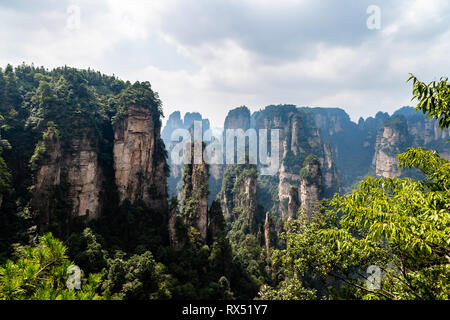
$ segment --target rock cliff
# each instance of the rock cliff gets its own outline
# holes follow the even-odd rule
[[[35,169],[32,205],[40,214],[40,225],[44,230],[50,223],[69,222],[71,217],[79,217],[84,216],[88,219],[93,219],[98,217],[101,211],[101,205],[99,197],[102,185],[102,171],[99,165],[98,156],[98,145],[91,139],[92,133],[88,128],[78,134],[82,136],[75,135],[70,141],[70,148],[61,142],[58,130],[54,127],[50,127],[44,134],[43,140],[38,143],[36,155],[32,162]],[[67,213],[62,212],[66,206],[72,209]]]
[[[322,197],[322,179],[321,164],[318,158],[314,155],[310,155],[305,159],[304,166],[300,172],[301,180],[301,184],[299,190],[299,197],[302,211],[308,216],[310,220],[313,213],[317,208]]]
[[[202,143],[203,148],[200,150],[204,150],[205,145],[201,142],[192,142],[191,147],[191,163],[184,165],[183,176],[183,193],[181,213],[184,219],[184,223],[197,229],[203,241],[206,241],[208,233],[208,189],[209,169],[203,158],[202,159],[201,163],[195,163],[194,159],[195,155],[195,143]]]
[[[377,136],[373,164],[377,176],[386,177],[398,177],[401,173],[398,167],[398,160],[397,155],[405,151],[407,146],[408,139],[407,123],[405,117],[395,117],[386,122],[383,127],[379,132]]]
[[[330,145],[323,140],[321,133],[315,121],[314,114],[308,108],[299,108],[289,105],[281,106],[268,106],[255,117],[255,124],[258,129],[280,129],[280,159],[282,160],[278,175],[278,194],[279,204],[278,209],[281,213],[284,219],[294,216],[293,210],[300,205],[300,202],[309,202],[307,198],[310,194],[314,198],[310,201],[317,201],[316,197],[313,192],[308,192],[302,189],[302,179],[299,172],[303,168],[303,164],[308,155],[312,154],[316,155],[320,163],[321,171],[320,180],[317,187],[321,191],[319,196],[332,196],[334,192],[338,192],[340,188],[335,162]],[[292,192],[299,193],[297,199],[293,196]],[[332,131],[341,131],[344,129],[340,127]],[[324,122],[324,119],[319,119],[320,121]],[[292,191],[293,187],[296,191]]]
[[[241,165],[237,164],[230,166],[226,169],[222,183],[222,188],[219,194],[222,208],[222,211],[227,222],[232,223],[235,221],[239,220],[244,224],[249,233],[257,233],[257,228],[255,218],[257,211],[257,173],[255,165]]]
[[[176,164],[171,157],[171,153],[174,147],[180,141],[172,141],[172,135],[175,130],[180,129],[184,129],[189,131],[191,135],[191,139],[194,139],[193,134],[193,126],[195,121],[200,121],[202,124],[202,134],[210,128],[210,123],[208,119],[203,119],[201,114],[197,112],[191,113],[187,112],[182,120],[180,111],[175,111],[170,116],[162,132],[162,137],[168,152],[169,158],[168,160],[170,168],[170,175],[167,180],[168,186],[168,193],[173,196],[176,196],[180,202],[182,198],[182,184],[183,164]],[[213,179],[218,179],[222,173],[212,172],[210,179],[210,183],[214,183]],[[208,200],[212,201],[212,196]]]
[[[129,106],[126,115],[115,123],[114,128],[114,161],[115,179],[118,189],[121,203],[126,199],[133,203],[141,199],[149,208],[156,209],[161,209],[165,210],[167,207],[167,189],[166,184],[165,161],[161,155],[163,149],[158,126],[149,109],[141,107]]]

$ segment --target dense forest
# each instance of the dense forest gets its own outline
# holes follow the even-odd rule
[[[169,145],[162,129],[163,108],[161,100],[148,82],[128,82],[94,71],[63,67],[51,70],[24,64],[16,67],[9,65],[0,71],[0,299],[14,300],[93,299],[145,300],[150,299],[358,299],[407,300],[450,299],[450,163],[435,150],[441,148],[442,134],[450,125],[450,82],[446,79],[426,84],[411,76],[412,94],[417,104],[417,115],[403,109],[392,117],[385,118],[378,133],[372,125],[383,118],[382,114],[372,120],[349,126],[364,133],[368,141],[340,130],[338,141],[334,132],[321,130],[324,111],[287,105],[267,107],[251,116],[245,107],[229,113],[225,128],[289,128],[280,137],[285,140],[280,171],[276,177],[261,176],[258,166],[251,163],[216,166],[191,161],[180,168],[173,167],[168,158]],[[419,113],[425,114],[440,130],[433,128],[435,139],[419,139],[413,134],[424,122]],[[360,156],[354,163],[345,152],[352,144]],[[373,163],[372,171],[354,164]],[[178,181],[170,175],[178,170]]]

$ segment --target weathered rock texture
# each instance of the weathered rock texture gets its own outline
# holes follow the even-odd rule
[[[182,199],[182,190],[183,186],[182,184],[183,164],[176,164],[171,157],[171,153],[172,151],[179,141],[172,141],[172,135],[176,129],[187,129],[191,134],[191,139],[194,139],[193,134],[193,126],[195,121],[200,121],[202,124],[202,136],[210,127],[210,123],[208,119],[203,119],[201,114],[196,112],[192,113],[188,112],[185,114],[184,119],[181,119],[181,115],[179,111],[175,111],[170,116],[162,132],[162,136],[169,155],[170,175],[167,180],[168,184],[168,190],[169,194],[176,196],[180,202]],[[215,172],[211,172],[210,183],[214,184],[214,180],[220,179],[221,172],[214,171],[214,165],[209,169]],[[210,202],[214,199],[211,195],[209,198]]]
[[[182,219],[177,213],[177,208],[178,202],[176,198],[172,198],[171,205],[169,209],[168,229],[170,245],[173,250],[177,251],[181,250],[186,244],[186,239],[185,235],[181,234],[179,227],[182,223]]]
[[[213,201],[210,207],[208,214],[208,235],[209,243],[212,243],[215,237],[221,236],[224,235],[225,226],[225,222],[220,203],[220,201],[216,200],[214,201]]]
[[[208,166],[204,161],[203,156],[201,163],[194,163],[195,151],[195,144],[199,142],[193,142],[191,145],[191,164],[185,164],[183,172],[183,195],[181,212],[184,219],[184,223],[195,228],[199,231],[202,240],[206,241],[208,232],[208,185],[209,171]],[[203,146],[202,150],[204,150],[204,143]]]
[[[403,152],[407,142],[407,131],[406,126],[398,127],[384,126],[377,137],[376,144],[376,149],[373,161],[373,165],[377,176],[386,177],[397,177],[402,173],[398,167],[398,161],[397,154]]]
[[[98,148],[89,137],[89,129],[81,134],[81,137],[76,136],[71,139],[70,144],[70,149],[64,148],[56,131],[49,131],[42,142],[45,150],[40,159],[35,164],[37,167],[34,178],[34,189],[32,203],[33,207],[40,212],[41,219],[40,223],[45,228],[51,221],[57,209],[59,202],[63,201],[72,208],[68,216],[87,216],[89,220],[99,216],[101,209],[99,197],[102,185],[102,174],[98,159]]]
[[[224,125],[224,129],[241,129],[245,131],[249,129],[250,127],[250,112],[248,108],[244,106],[243,106],[229,111],[225,120]]]
[[[278,188],[279,210],[282,214],[284,220],[291,219],[295,216],[294,211],[300,206],[300,202],[308,202],[307,197],[314,193],[302,189],[302,180],[300,174],[304,162],[308,155],[313,154],[317,156],[320,164],[322,174],[319,176],[320,180],[317,188],[321,190],[320,196],[332,196],[334,192],[338,192],[340,188],[336,167],[333,157],[332,151],[329,144],[323,141],[320,131],[317,126],[313,114],[310,110],[303,110],[290,105],[282,106],[270,106],[258,113],[255,118],[255,126],[259,129],[280,129],[280,156],[281,162],[278,177]],[[297,192],[299,196],[296,199],[291,192]],[[334,131],[340,132],[343,129],[339,127]],[[323,123],[325,119],[320,119],[316,122]],[[311,201],[317,201],[315,195]]]
[[[269,213],[270,212],[267,212],[265,217],[264,230],[264,244],[266,251],[266,253],[267,257],[271,257],[272,251],[275,245],[276,239],[276,234],[274,225]]]
[[[413,107],[403,107],[395,112],[391,117],[388,113],[378,112],[375,117],[364,119],[360,118],[357,124],[351,121],[349,117],[342,109],[332,108],[300,108],[309,111],[314,115],[315,123],[320,130],[323,139],[329,143],[335,165],[339,168],[339,179],[345,187],[345,191],[350,191],[356,183],[368,175],[376,175],[386,177],[391,177],[412,174],[411,170],[406,172],[398,169],[398,163],[397,154],[405,151],[407,147],[424,147],[428,149],[437,149],[443,157],[448,157],[450,153],[450,145],[445,143],[449,136],[449,130],[440,130],[437,120],[427,119],[422,113],[416,113]],[[324,169],[323,176],[327,175]]]
[[[289,198],[287,214],[287,218],[283,219],[289,222],[297,218],[297,214],[301,204],[300,200],[299,195],[298,189],[292,186],[290,189],[289,194]]]
[[[227,221],[232,222],[239,220],[244,223],[250,233],[256,233],[257,229],[255,221],[255,217],[257,209],[257,173],[255,165],[233,165],[228,167],[224,174],[224,178],[220,195],[222,210],[224,216]]]
[[[300,195],[299,195],[302,211],[307,214],[309,221],[313,213],[316,209],[322,196],[322,180],[321,165],[317,157],[313,156],[309,156],[305,161],[305,167],[301,171],[301,184],[299,190]]]
[[[159,128],[149,109],[130,106],[125,114],[114,126],[114,146],[112,150],[101,146],[102,140],[99,132],[92,128],[77,127],[70,135],[66,134],[63,138],[55,127],[49,127],[44,134],[44,138],[37,146],[37,153],[32,160],[34,169],[34,188],[31,206],[39,212],[39,222],[44,230],[50,223],[55,223],[69,227],[68,223],[71,218],[85,216],[89,219],[98,218],[102,213],[105,176],[105,162],[99,161],[100,154],[106,150],[110,150],[114,153],[102,156],[114,158],[113,166],[115,181],[119,192],[120,202],[127,200],[133,203],[139,200],[143,201],[149,208],[157,210],[167,210],[166,164],[163,147],[159,137]]]
[[[126,199],[133,203],[139,200],[143,201],[149,208],[156,209],[167,209],[167,190],[166,183],[165,162],[161,155],[156,153],[161,151],[158,145],[161,143],[159,129],[149,109],[131,106],[127,109],[127,114],[114,125],[114,159],[115,179],[118,189],[121,203]]]

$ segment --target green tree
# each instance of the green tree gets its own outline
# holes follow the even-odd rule
[[[447,77],[443,77],[438,81],[433,81],[428,84],[419,81],[412,73],[408,81],[413,81],[413,96],[412,100],[417,100],[418,102],[416,110],[420,110],[430,118],[438,119],[441,128],[444,129],[450,127],[450,83]]]
[[[0,267],[0,299],[13,300],[97,300],[102,298],[95,292],[100,283],[101,277],[99,274],[91,274],[81,279],[81,290],[67,289],[67,282],[69,275],[68,268],[74,264],[67,258],[66,253],[67,249],[62,242],[56,239],[49,233],[39,237],[39,243],[34,246],[27,246],[19,247],[16,254],[18,258],[14,261],[8,260],[5,265]]]
[[[140,255],[133,255],[126,261],[124,252],[117,252],[115,257],[108,260],[108,270],[106,274],[106,278],[101,288],[105,291],[105,297],[112,299],[141,300],[154,299],[166,299],[171,298],[171,292],[173,284],[173,280],[171,276],[167,274],[166,267],[162,264],[155,261],[151,252],[147,251]]]
[[[368,177],[350,194],[344,196],[336,195],[323,209],[320,220],[307,225],[300,220],[292,223],[285,237],[287,250],[275,251],[272,258],[280,273],[286,276],[275,289],[266,287],[259,293],[262,298],[302,298],[311,296],[307,289],[316,289],[309,280],[319,277],[333,286],[325,295],[337,298],[370,299],[449,299],[450,285],[450,162],[440,157],[436,151],[410,147],[405,153],[399,155],[399,168],[417,168],[424,176],[425,180]],[[439,119],[441,128],[450,127],[450,111],[448,106],[450,87],[446,78],[426,85],[412,76],[414,83],[414,99],[420,100],[417,109],[427,113],[429,118]],[[371,264],[381,269],[379,286],[375,288],[367,285],[373,275],[366,272]]]
[[[357,251],[369,254],[382,253],[390,259],[369,262],[379,266],[383,271],[382,289],[369,292],[369,298],[412,299],[448,299],[450,290],[450,267],[449,263],[450,245],[450,194],[448,190],[450,178],[450,162],[440,157],[437,152],[411,148],[405,153],[400,155],[400,168],[413,167],[419,169],[427,178],[423,181],[416,181],[412,179],[382,178],[368,178],[360,183],[359,188],[345,197],[336,196],[331,202],[337,213],[343,215],[339,227],[321,231],[322,235],[333,244],[333,248],[341,255],[350,256]]]
[[[2,140],[0,134],[0,208],[2,203],[3,197],[11,191],[10,181],[11,177],[11,174],[4,160],[1,156],[3,151],[3,147],[7,147],[8,149],[9,145],[6,140]],[[0,114],[0,124],[2,123],[3,119],[3,118]]]

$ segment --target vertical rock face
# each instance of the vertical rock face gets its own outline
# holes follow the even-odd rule
[[[292,186],[289,192],[289,198],[287,215],[287,219],[283,219],[288,221],[288,222],[293,220],[297,217],[297,213],[300,207],[300,202],[298,189]]]
[[[373,165],[378,176],[385,177],[396,177],[400,176],[401,172],[398,167],[398,160],[397,155],[405,151],[408,141],[408,135],[406,119],[403,117],[397,117],[391,119],[385,123],[384,128],[380,130],[377,136],[375,154],[373,160]]]
[[[184,246],[186,242],[186,239],[182,236],[180,235],[177,227],[181,223],[180,219],[177,214],[177,208],[178,202],[176,198],[172,198],[171,204],[169,210],[168,230],[169,236],[170,246],[176,251],[177,251],[181,250]]]
[[[255,118],[255,129],[279,129],[280,131],[279,137],[280,141],[280,159],[283,159],[287,154],[290,148],[290,144],[292,131],[292,118],[297,115],[298,111],[296,107],[292,105],[284,105],[280,106],[268,106],[263,110],[259,112]]]
[[[335,163],[333,159],[332,151],[331,150],[331,146],[326,142],[323,146],[323,157],[319,158],[322,170],[323,191],[324,195],[328,197],[332,196],[336,192],[341,192],[341,186],[340,181]]]
[[[398,161],[397,154],[401,153],[406,151],[407,147],[416,147],[421,146],[427,149],[436,149],[444,157],[448,157],[450,148],[446,141],[449,137],[449,129],[441,130],[437,121],[432,119],[428,119],[422,114],[416,113],[414,108],[404,107],[395,112],[392,117],[386,119],[382,127],[379,129],[375,145],[375,153],[373,158],[372,165],[376,172],[376,175],[384,177],[397,177],[406,173],[401,171],[398,167]]]
[[[89,218],[97,218],[100,213],[100,203],[99,196],[102,185],[102,173],[98,161],[98,151],[96,147],[91,146],[91,142],[85,134],[81,139],[74,139],[72,142],[72,148],[75,150],[80,150],[72,154],[73,156],[68,165],[68,183],[71,187],[69,190],[69,196],[73,202],[73,210],[78,216],[89,215]]]
[[[321,137],[325,141],[324,150],[325,158],[332,159],[334,169],[330,167],[329,161],[321,161],[324,186],[324,196],[328,197],[332,196],[333,192],[338,190],[331,190],[329,187],[332,181],[337,178],[337,167],[339,170],[339,185],[345,188],[349,188],[353,183],[362,179],[368,174],[373,160],[377,133],[379,129],[383,127],[384,122],[389,118],[389,114],[380,112],[374,117],[367,118],[366,120],[360,118],[357,124],[353,122],[344,110],[337,108],[304,108],[312,113],[316,126],[320,129]]]
[[[170,142],[172,132],[179,128],[183,128],[183,122],[181,119],[181,115],[179,111],[175,111],[177,112],[174,112],[170,115],[164,128],[161,135],[162,138],[166,144],[168,146]]]
[[[166,209],[167,205],[167,193],[165,167],[165,161],[160,159],[156,153],[160,151],[160,138],[159,127],[157,127],[150,110],[145,108],[129,106],[126,115],[114,125],[114,159],[115,179],[119,192],[121,203],[126,199],[133,203],[138,200],[142,200],[148,207],[155,209]]]
[[[202,127],[204,132],[210,128],[210,124],[208,119],[203,119],[201,114],[197,112],[192,112],[194,113],[187,112],[184,117],[183,125],[185,129],[191,129],[193,126],[195,121],[199,121],[202,122]]]
[[[193,142],[191,145],[191,164],[185,164],[183,172],[183,192],[182,209],[181,209],[185,224],[196,228],[199,232],[202,240],[206,241],[207,237],[208,225],[208,189],[209,169],[202,156],[202,160],[201,163],[194,163],[195,151],[195,144],[199,142]],[[204,143],[203,146],[202,150],[204,150]]]
[[[285,165],[283,163],[279,173],[278,196],[280,203],[280,210],[284,215],[287,209],[285,205],[287,200],[290,196],[290,191],[292,187],[298,188],[300,184],[301,179],[299,173],[293,173],[289,172]]]
[[[162,132],[162,136],[169,155],[170,175],[167,180],[168,184],[168,192],[172,195],[176,195],[180,202],[182,198],[182,179],[183,165],[174,163],[170,157],[171,153],[178,141],[172,142],[171,137],[173,132],[178,129],[183,129],[188,130],[193,138],[192,132],[193,130],[194,121],[198,121],[202,122],[202,134],[210,128],[210,123],[208,119],[203,119],[201,114],[196,112],[192,113],[188,112],[185,114],[184,119],[181,119],[181,115],[179,111],[175,111],[170,116]],[[221,173],[214,172],[216,177],[221,176]],[[211,179],[215,179],[212,176]]]
[[[223,147],[224,159],[227,151],[234,150],[235,146],[227,146],[227,142],[226,135],[227,130],[231,130],[242,129],[244,133],[250,128],[250,122],[251,117],[249,109],[245,105],[240,107],[236,108],[229,111],[225,120],[224,125],[223,138],[222,136],[223,141],[224,149]],[[226,164],[225,161],[223,165],[211,165],[211,168],[214,172],[215,176],[217,176],[216,181],[216,185],[222,186],[222,177],[227,168],[231,164]],[[222,203],[229,203],[231,206],[222,206],[223,213],[227,219],[232,215],[233,199],[227,199],[227,195],[222,193],[221,197]],[[256,193],[256,184],[255,186],[255,195]],[[220,191],[220,189],[216,191]]]
[[[222,211],[226,220],[232,222],[239,220],[243,222],[247,226],[250,233],[255,233],[256,231],[255,216],[257,208],[257,173],[255,165],[231,165],[226,170],[224,174],[224,178],[220,195]]]
[[[273,223],[272,218],[271,220],[270,216],[268,211],[266,214],[264,226],[264,241],[267,257],[270,257],[272,252],[273,243],[275,239],[274,238],[275,229]]]
[[[199,164],[194,161],[196,157],[195,152],[197,143],[201,143],[202,147],[200,150],[204,152],[205,146],[203,142],[192,142],[189,147],[191,148],[191,162],[184,165],[183,176],[183,193],[179,220],[176,214],[177,205],[173,204],[171,207],[169,223],[169,233],[172,247],[177,250],[183,247],[187,242],[192,240],[189,235],[189,230],[195,229],[204,243],[211,244],[216,237],[224,235],[225,225],[224,219],[219,201],[213,201],[208,211],[208,189],[209,169],[203,158]],[[182,224],[184,231],[180,234],[179,229],[175,228],[177,223]],[[172,203],[177,203],[174,196]]]
[[[48,130],[44,139],[41,143],[44,151],[40,158],[34,164],[37,168],[34,178],[34,189],[32,202],[32,206],[41,213],[40,223],[44,226],[48,225],[57,214],[55,213],[60,202],[63,201],[72,208],[69,216],[86,216],[90,219],[97,218],[101,210],[99,197],[102,183],[102,174],[98,160],[98,150],[96,145],[89,139],[89,129],[87,129],[78,136],[72,138],[69,149],[63,147],[56,130]],[[58,188],[59,192],[55,192]]]
[[[242,129],[245,131],[249,129],[250,127],[250,118],[251,118],[249,109],[247,107],[243,106],[242,107],[236,108],[228,112],[227,116],[224,123],[224,129]]]
[[[294,106],[287,105],[285,106],[270,106],[260,112],[255,118],[255,124],[257,128],[276,129],[280,129],[280,159],[282,160],[278,176],[278,191],[279,205],[278,209],[284,218],[293,217],[295,208],[301,201],[301,196],[296,201],[291,189],[294,188],[299,195],[303,193],[303,202],[307,201],[309,195],[313,196],[312,202],[316,200],[312,192],[307,192],[301,188],[302,180],[300,174],[304,162],[308,155],[313,154],[317,156],[320,164],[322,174],[320,176],[320,196],[331,196],[336,192],[340,191],[340,187],[335,163],[330,145],[324,141],[318,128],[316,123],[336,123],[337,127],[330,131],[334,134],[344,131],[344,126],[341,114],[329,121],[323,116],[316,118],[314,113],[308,108],[297,108]]]
[[[305,161],[305,167],[300,171],[301,179],[301,185],[299,191],[300,192],[299,196],[302,210],[305,212],[309,219],[316,208],[322,196],[322,178],[321,167],[320,162],[318,158],[314,156],[309,156]]]
[[[207,242],[211,243],[215,237],[223,235],[225,228],[225,222],[220,203],[220,201],[216,200],[214,200],[211,205],[208,215],[209,216],[208,229],[208,235],[209,241]]]
[[[50,219],[52,215],[52,211],[50,207],[52,202],[49,198],[52,191],[52,186],[60,185],[61,179],[61,163],[60,163],[62,155],[61,150],[61,145],[56,133],[51,131],[43,142],[45,149],[45,153],[41,160],[34,162],[40,167],[34,177],[34,184],[35,188],[33,193],[32,206],[39,211],[40,217],[39,222],[42,226],[46,226],[50,223]]]
[[[426,145],[439,140],[444,140],[449,138],[449,130],[442,130],[439,126],[438,122],[430,119],[426,119],[421,122],[412,121],[408,121],[408,133],[414,137],[413,143],[416,145]]]

